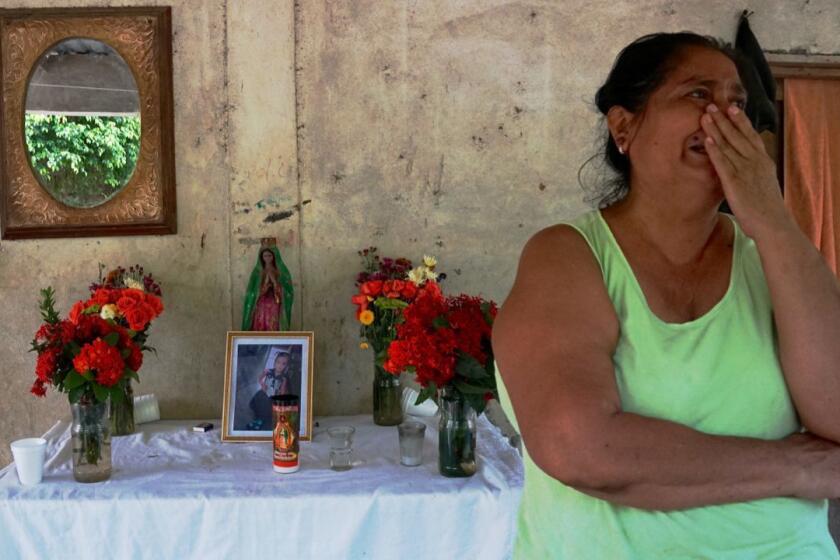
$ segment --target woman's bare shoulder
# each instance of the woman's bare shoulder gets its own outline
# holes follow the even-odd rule
[[[517,280],[526,279],[532,275],[541,276],[548,274],[553,275],[561,273],[565,279],[580,275],[590,280],[601,276],[600,269],[596,259],[583,235],[572,225],[561,223],[542,229],[531,237],[522,250]]]
[[[568,340],[591,336],[603,337],[607,346],[614,344],[618,329],[618,320],[604,283],[600,266],[588,243],[573,226],[558,224],[539,231],[525,244],[514,284],[502,306],[497,320],[500,333],[506,331],[506,325],[519,336],[523,329],[531,328],[536,333],[550,333]]]

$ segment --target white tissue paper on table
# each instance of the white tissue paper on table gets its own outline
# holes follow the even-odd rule
[[[135,396],[134,399],[134,416],[135,424],[140,424],[160,420],[160,414],[158,402],[154,394]]]
[[[427,417],[435,416],[438,411],[438,406],[432,399],[428,399],[419,405],[414,404],[419,395],[419,392],[409,387],[404,387],[402,397],[402,406],[404,415]]]

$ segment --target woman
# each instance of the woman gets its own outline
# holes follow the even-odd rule
[[[258,253],[258,260],[252,272],[246,294],[243,311],[242,330],[269,331],[289,330],[292,304],[294,294],[290,275],[276,247],[264,247]]]
[[[607,123],[606,161],[619,175],[618,188],[606,194],[599,209],[537,233],[524,248],[515,283],[495,322],[493,338],[502,404],[521,432],[525,448],[526,479],[516,548],[518,558],[620,559],[731,558],[840,558],[827,530],[827,498],[840,497],[840,288],[821,258],[785,210],[773,164],[743,111],[746,100],[733,55],[713,39],[682,33],[645,36],[623,49],[595,100]],[[735,217],[717,212],[725,196]]]

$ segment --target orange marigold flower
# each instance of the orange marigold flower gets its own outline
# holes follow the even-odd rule
[[[367,326],[373,323],[374,319],[374,313],[368,309],[367,309],[359,313],[358,319],[363,325]]]

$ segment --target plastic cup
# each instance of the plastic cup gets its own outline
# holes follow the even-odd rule
[[[398,426],[400,449],[400,463],[405,466],[418,466],[422,464],[423,445],[424,441],[426,425],[423,423],[415,421],[408,421]]]
[[[327,429],[330,439],[330,467],[336,471],[344,471],[349,470],[352,466],[352,445],[355,428],[351,426],[338,426]]]
[[[26,486],[34,485],[40,483],[42,479],[45,459],[47,441],[42,438],[27,438],[14,441],[10,444],[16,468],[20,482]]]

